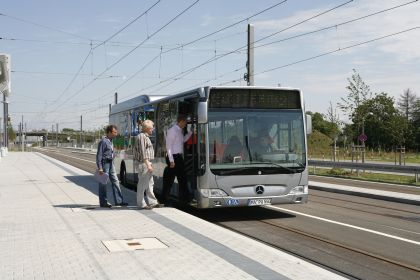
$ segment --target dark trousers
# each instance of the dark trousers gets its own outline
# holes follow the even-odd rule
[[[187,180],[186,179],[183,156],[180,154],[173,155],[175,166],[174,168],[170,168],[170,163],[168,157],[166,157],[167,166],[164,171],[163,178],[163,195],[164,203],[168,203],[171,188],[174,182],[175,176],[176,176],[178,182],[179,188],[179,200],[182,202],[187,202],[188,198]]]

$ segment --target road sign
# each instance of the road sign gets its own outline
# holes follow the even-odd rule
[[[358,136],[358,140],[362,142],[363,142],[367,141],[367,137],[368,139],[367,135],[363,134],[362,134]]]

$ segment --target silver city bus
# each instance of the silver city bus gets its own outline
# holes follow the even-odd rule
[[[110,115],[110,123],[118,126],[120,134],[114,141],[116,152],[116,167],[122,183],[137,183],[137,176],[132,155],[132,146],[135,137],[139,132],[141,120],[149,119],[155,122],[155,132],[151,138],[155,150],[154,169],[155,193],[159,195],[163,189],[163,174],[166,167],[165,158],[166,154],[165,139],[167,129],[176,122],[178,114],[188,115],[188,126],[194,133],[184,146],[185,171],[191,200],[188,204],[200,208],[251,206],[271,204],[306,203],[308,198],[308,176],[306,135],[311,129],[311,121],[305,117],[302,95],[298,89],[263,87],[203,87],[194,90],[154,100],[147,96],[140,96],[113,106]],[[178,187],[175,181],[171,194],[171,199],[177,199]]]

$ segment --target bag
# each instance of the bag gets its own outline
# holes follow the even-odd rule
[[[97,181],[102,184],[107,184],[109,179],[109,177],[108,173],[105,173],[101,174],[100,175],[99,170],[97,170],[94,175],[94,176],[96,180]]]

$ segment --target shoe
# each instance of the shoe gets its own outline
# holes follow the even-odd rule
[[[148,205],[143,207],[140,209],[147,210],[151,210],[152,208],[152,207]]]
[[[112,208],[112,205],[109,203],[108,203],[104,205],[100,205],[100,207],[105,208]]]
[[[118,206],[124,207],[128,206],[128,203],[124,202],[116,204]]]
[[[152,208],[160,208],[164,206],[163,204],[157,203],[149,206]]]

